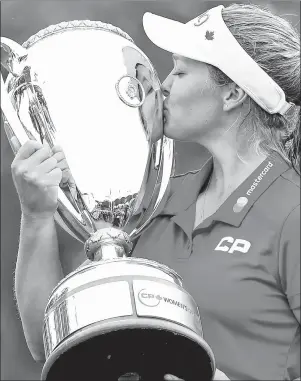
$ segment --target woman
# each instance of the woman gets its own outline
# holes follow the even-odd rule
[[[175,68],[163,84],[165,98],[165,134],[173,139],[197,142],[209,150],[212,157],[200,171],[176,177],[171,182],[172,193],[160,216],[140,239],[135,248],[134,255],[164,262],[183,276],[186,289],[192,294],[200,308],[205,338],[215,353],[218,367],[232,380],[256,379],[261,380],[294,379],[300,376],[300,363],[297,359],[300,355],[300,248],[298,228],[300,217],[300,182],[297,168],[299,144],[299,107],[293,106],[288,110],[282,110],[278,100],[279,89],[268,81],[274,79],[283,91],[287,102],[298,103],[300,98],[300,82],[299,39],[286,22],[254,6],[233,5],[223,10],[218,6],[184,25],[149,14],[145,15],[144,26],[147,34],[155,44],[174,53]],[[290,134],[292,144],[285,147],[285,141]],[[259,66],[265,69],[263,74]]]
[[[218,370],[215,379],[246,380],[296,380],[300,375],[300,257],[299,226],[300,222],[299,136],[300,67],[299,62],[300,48],[298,35],[286,21],[253,5],[232,5],[226,8],[214,8],[185,25],[151,15],[145,15],[144,26],[147,34],[159,46],[174,53],[175,67],[162,86],[165,98],[165,134],[173,139],[196,142],[209,149],[211,157],[201,170],[173,177],[170,183],[170,195],[164,208],[136,243],[133,255],[162,262],[174,269],[183,277],[185,286],[199,305],[205,339],[215,354]],[[33,356],[37,361],[43,361],[42,324],[43,312],[50,292],[63,276],[53,218],[57,200],[57,188],[62,176],[58,168],[64,170],[62,153],[56,152],[52,155],[37,143],[31,142],[20,148],[12,167],[13,177],[21,200],[22,214],[20,245],[16,271],[16,296],[27,342]],[[169,374],[165,379],[178,379]],[[43,246],[43,259],[39,252]],[[38,272],[41,278],[33,277]]]

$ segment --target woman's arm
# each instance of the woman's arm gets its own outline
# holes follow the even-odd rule
[[[282,288],[287,298],[289,306],[300,326],[300,251],[301,253],[300,244],[300,205],[297,205],[289,214],[285,220],[281,230],[279,242],[279,274]],[[294,366],[290,366],[287,370],[289,378],[295,381],[300,380],[300,359],[297,355],[294,359]]]
[[[39,362],[45,361],[42,336],[42,332],[44,313],[50,294],[57,284],[69,273],[77,268],[86,259],[83,248],[83,244],[77,241],[71,237],[60,228],[56,224],[53,217],[45,218],[33,218],[22,215],[21,222],[20,239],[15,276],[15,294],[25,336],[28,347],[34,359]]]
[[[44,311],[49,297],[53,289],[63,277],[63,273],[59,256],[58,243],[54,219],[52,217],[41,219],[22,215],[21,222],[20,239],[15,276],[15,295],[27,345],[33,357],[37,361],[41,362],[45,361],[42,331],[44,315]]]
[[[54,154],[49,148],[36,141],[28,141],[21,147],[17,139],[13,137],[11,142],[17,154],[12,164],[12,176],[19,197],[22,214],[19,244],[15,275],[15,295],[27,345],[35,361],[44,361],[43,335],[42,335],[44,312],[50,295],[53,289],[65,275],[76,268],[80,262],[84,260],[84,252],[81,244],[77,242],[70,247],[62,243],[59,248],[57,233],[54,217],[57,206],[57,200],[59,184],[64,178],[64,172],[68,174],[68,168],[63,154],[58,149]]]
[[[292,210],[285,220],[282,228],[279,241],[279,274],[282,288],[287,298],[290,308],[300,325],[300,205]]]

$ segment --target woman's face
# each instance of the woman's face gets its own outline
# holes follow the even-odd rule
[[[221,125],[221,120],[223,105],[220,88],[216,86],[210,76],[209,70],[206,64],[183,57],[174,55],[174,68],[162,85],[163,92],[166,97],[164,104],[164,132],[166,136],[176,140],[195,142],[201,143],[207,138],[214,135],[214,128]]]

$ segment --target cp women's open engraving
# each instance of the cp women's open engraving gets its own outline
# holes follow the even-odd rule
[[[145,288],[138,293],[138,298],[141,303],[145,305],[150,307],[154,307],[158,306],[162,298],[159,294],[156,295],[151,292],[150,292]]]
[[[180,289],[172,286],[162,284],[158,285],[155,281],[141,280],[134,280],[133,283],[134,298],[136,307],[137,315],[140,316],[145,316],[166,319],[185,325],[194,331],[203,334],[198,308],[190,295]]]

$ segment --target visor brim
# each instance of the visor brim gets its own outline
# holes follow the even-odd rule
[[[196,44],[196,36],[193,30],[182,23],[147,12],[143,17],[143,24],[145,32],[148,37],[155,45],[164,50],[185,57],[207,63],[211,63],[209,57],[208,57],[200,51],[200,46]]]

